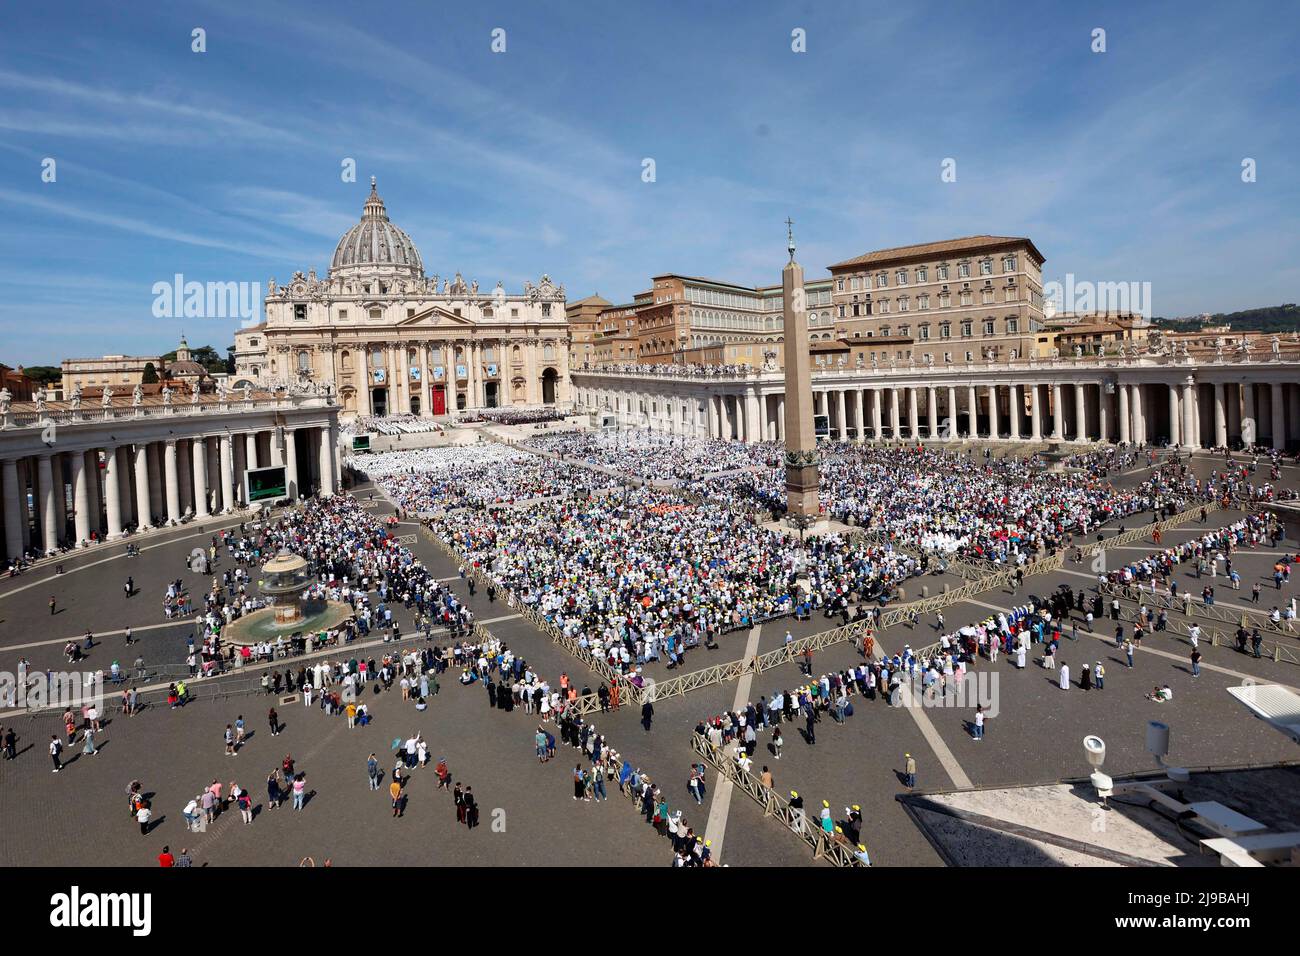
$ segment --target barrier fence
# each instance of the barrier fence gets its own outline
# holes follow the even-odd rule
[[[725,777],[762,807],[765,817],[774,817],[790,832],[799,838],[812,849],[814,858],[839,867],[861,867],[865,865],[855,856],[854,849],[846,838],[826,834],[822,828],[809,820],[802,809],[792,808],[787,801],[752,775],[742,770],[737,763],[718,750],[704,737],[692,732],[691,745],[720,775]]]

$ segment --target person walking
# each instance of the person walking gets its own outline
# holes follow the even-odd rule
[[[1134,646],[1132,642],[1127,639],[1122,646],[1126,656],[1128,669],[1132,669],[1134,665]]]
[[[61,755],[64,746],[57,735],[52,735],[49,750],[53,765],[52,773],[58,773],[62,770]]]
[[[650,732],[654,713],[654,709],[652,703],[647,700],[642,707],[642,724],[645,732]]]
[[[904,770],[905,780],[905,784],[908,789],[914,789],[916,785],[916,777],[917,767],[916,762],[910,753],[906,753]]]
[[[225,751],[226,756],[236,755],[235,746],[235,737],[232,725],[228,724],[225,729],[224,733]]]
[[[972,738],[977,741],[982,740],[984,736],[985,722],[986,716],[982,705],[977,705],[972,725]]]
[[[1100,691],[1104,689],[1104,683],[1105,671],[1101,662],[1096,662],[1093,669],[1095,688]]]
[[[235,800],[240,810],[241,816],[245,824],[251,824],[253,821],[253,813],[251,796],[248,792],[241,789]]]
[[[274,707],[271,707],[268,712],[268,722],[271,735],[274,736],[278,735],[280,731],[278,714]]]
[[[124,585],[124,590],[125,596],[128,600],[133,595],[134,591],[134,584],[132,576],[128,576]]]
[[[776,725],[773,729],[772,739],[771,740],[775,760],[781,759],[781,754],[784,741],[780,726]]]
[[[369,783],[369,789],[373,791],[379,789],[379,764],[376,753],[371,753],[367,760],[367,771]]]

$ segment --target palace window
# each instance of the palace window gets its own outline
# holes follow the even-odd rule
[[[984,336],[992,336],[994,333],[994,323],[992,320],[984,321]]]
[[[923,266],[916,269],[916,281],[919,283],[923,283],[928,281],[928,268]]]
[[[879,288],[883,288],[887,287],[887,274],[882,272],[877,277],[876,286]]]
[[[969,278],[970,274],[970,266],[969,262],[959,263],[959,278]]]
[[[961,333],[963,337],[970,337],[972,334],[972,321],[965,321],[961,323]]]
[[[991,259],[985,259],[980,261],[980,275],[992,275],[992,263]]]
[[[918,310],[925,310],[929,309],[929,294],[918,295]]]
[[[1014,318],[1008,318],[1006,321],[1007,333],[1018,333],[1018,319]]]
[[[939,308],[948,308],[951,304],[951,298],[949,293],[945,292],[939,295]]]
[[[937,279],[940,281],[946,281],[949,277],[949,267],[945,264],[936,267]]]
[[[1004,273],[1016,271],[1016,255],[1006,255],[1002,261],[1002,270]]]
[[[896,285],[907,285],[907,273],[905,269],[899,269],[896,274]]]
[[[968,306],[972,304],[972,296],[970,291],[967,290],[960,293],[960,304],[963,306]]]
[[[940,331],[940,337],[943,339],[947,339],[951,337],[951,323],[947,322],[942,322],[939,327]]]

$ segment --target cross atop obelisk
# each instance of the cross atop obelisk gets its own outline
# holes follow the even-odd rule
[[[803,269],[794,259],[795,248],[791,218],[786,218],[789,260],[782,273],[785,371],[785,465],[788,516],[801,527],[805,527],[820,514],[818,460],[814,427],[809,346]]]

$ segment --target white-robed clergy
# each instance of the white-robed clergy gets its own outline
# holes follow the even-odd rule
[[[1070,688],[1069,671],[1068,664],[1062,663],[1059,669],[1059,685],[1061,689],[1067,690]]]

